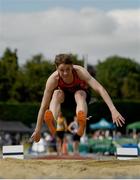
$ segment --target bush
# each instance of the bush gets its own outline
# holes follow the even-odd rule
[[[27,104],[23,103],[22,104],[20,103],[14,104],[4,103],[0,103],[0,120],[9,121],[20,121],[27,125],[29,125],[34,122],[36,122],[38,112],[39,108],[39,104],[33,104],[25,103]]]

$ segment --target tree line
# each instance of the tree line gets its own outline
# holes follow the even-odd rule
[[[16,49],[13,52],[10,48],[6,48],[3,54],[0,58],[0,102],[28,102],[32,103],[41,101],[46,82],[51,73],[54,72],[55,68],[53,61],[47,59],[41,54],[35,55],[26,61],[24,65],[20,66],[18,60],[18,53]],[[129,58],[124,57],[120,57],[115,55],[116,56],[111,56],[101,61],[99,60],[96,66],[92,66],[91,64],[88,64],[88,69],[89,73],[93,76],[106,88],[113,99],[125,99],[136,100],[140,98],[140,64],[134,60]],[[84,59],[79,59],[77,55],[73,54],[73,61],[75,64],[84,65]],[[99,98],[98,95],[92,94],[97,98]]]

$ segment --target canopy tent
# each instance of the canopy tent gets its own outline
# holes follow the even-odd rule
[[[135,129],[136,130],[140,129],[140,121],[138,121],[127,125],[126,128],[127,130],[131,130]]]
[[[90,124],[90,129],[94,130],[95,129],[115,129],[116,127],[113,123],[109,123],[105,118],[102,118],[99,122],[92,124]]]
[[[27,133],[31,133],[32,132],[31,129],[21,122],[19,121],[1,121],[0,119],[0,131],[7,132],[14,132]]]

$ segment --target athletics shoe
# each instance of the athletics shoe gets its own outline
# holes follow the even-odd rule
[[[81,136],[85,133],[84,132],[86,125],[86,116],[84,112],[83,111],[79,111],[77,115],[77,121],[79,125],[79,127],[77,133],[80,137]]]
[[[50,132],[51,132],[52,136],[55,136],[56,130],[54,123],[54,118],[52,112],[49,110],[48,109],[45,113],[44,117],[45,123],[46,123],[48,127]]]

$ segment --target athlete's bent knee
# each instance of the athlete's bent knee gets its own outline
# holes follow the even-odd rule
[[[75,92],[75,98],[79,98],[80,97],[86,98],[86,92],[83,90],[79,90]]]
[[[63,91],[58,89],[59,90],[54,90],[53,95],[52,99],[53,98],[56,99],[60,102],[62,103],[64,100],[64,92]]]

